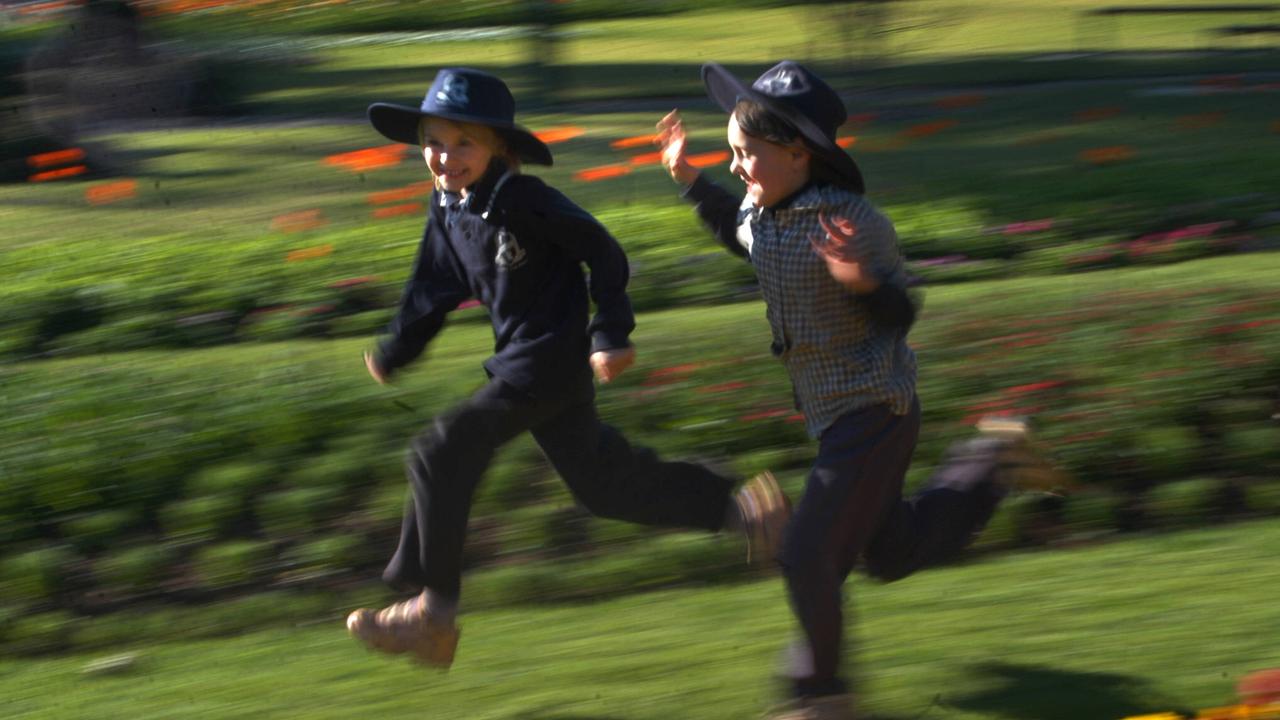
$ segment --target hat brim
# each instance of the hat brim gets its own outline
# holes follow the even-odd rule
[[[381,134],[391,140],[412,145],[419,145],[418,126],[421,118],[431,116],[459,122],[474,123],[491,127],[505,138],[511,151],[523,161],[535,164],[550,166],[554,163],[552,154],[547,145],[527,130],[515,124],[495,124],[491,118],[484,118],[452,113],[428,113],[413,107],[387,103],[375,103],[369,106],[367,113],[370,123]]]
[[[744,84],[719,63],[705,63],[702,68],[702,78],[710,99],[727,112],[732,112],[740,99],[748,99],[761,105],[795,125],[807,145],[824,160],[842,177],[850,182],[853,190],[859,194],[865,194],[865,184],[861,171],[851,156],[831,140],[816,124],[790,106],[755,90]]]

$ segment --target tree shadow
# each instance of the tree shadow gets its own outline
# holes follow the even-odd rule
[[[939,704],[988,716],[1021,720],[1078,720],[1082,718],[1118,718],[1174,709],[1171,701],[1163,697],[1143,679],[1110,673],[1083,673],[1037,666],[992,662],[974,666],[985,689],[970,694],[944,697]]]

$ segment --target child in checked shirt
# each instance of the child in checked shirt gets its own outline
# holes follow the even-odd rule
[[[920,426],[920,408],[916,393],[916,357],[905,340],[916,311],[906,291],[907,277],[893,224],[864,197],[864,182],[857,164],[835,141],[836,130],[846,119],[846,107],[833,89],[804,66],[784,60],[747,87],[717,63],[704,64],[702,75],[710,98],[730,115],[727,134],[733,156],[730,171],[747,185],[745,198],[736,197],[701,174],[685,159],[685,131],[676,110],[657,123],[664,164],[715,237],[732,252],[749,260],[755,268],[772,334],[772,350],[785,366],[810,435],[818,440],[818,453],[785,536],[780,557],[790,600],[803,634],[789,653],[790,702],[774,716],[777,720],[852,719],[853,699],[839,669],[843,638],[842,583],[861,559],[869,575],[891,581],[960,552],[984,525],[1009,488],[1010,476],[999,472],[997,455],[1021,446],[1020,431],[1013,426],[957,449],[920,494],[904,500],[903,487]]]

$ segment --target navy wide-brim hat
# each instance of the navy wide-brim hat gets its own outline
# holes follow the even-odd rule
[[[419,145],[418,127],[422,117],[431,116],[459,122],[474,123],[491,127],[506,139],[510,151],[524,161],[549,166],[554,162],[548,146],[530,132],[514,122],[515,110],[514,98],[504,82],[491,74],[468,68],[446,68],[440,69],[419,108],[388,103],[374,103],[368,107],[368,118],[377,131],[391,140],[413,145]]]
[[[824,81],[805,67],[792,61],[782,61],[764,73],[749,88],[718,63],[705,63],[702,68],[702,77],[710,98],[725,111],[732,112],[740,99],[754,101],[795,126],[808,147],[848,181],[858,194],[865,194],[865,184],[860,170],[852,157],[835,143],[836,131],[847,120],[847,110],[839,95]]]

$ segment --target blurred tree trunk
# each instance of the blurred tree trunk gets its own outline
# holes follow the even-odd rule
[[[890,52],[888,40],[893,30],[893,6],[903,0],[839,0],[813,3],[810,7],[811,21],[808,49],[813,62],[823,61],[834,62],[853,69],[878,67],[885,62]]]
[[[556,104],[562,83],[561,73],[558,64],[558,33],[562,18],[558,6],[560,0],[524,0],[530,29],[529,52],[529,73],[532,91],[531,96],[533,106],[548,107]]]

